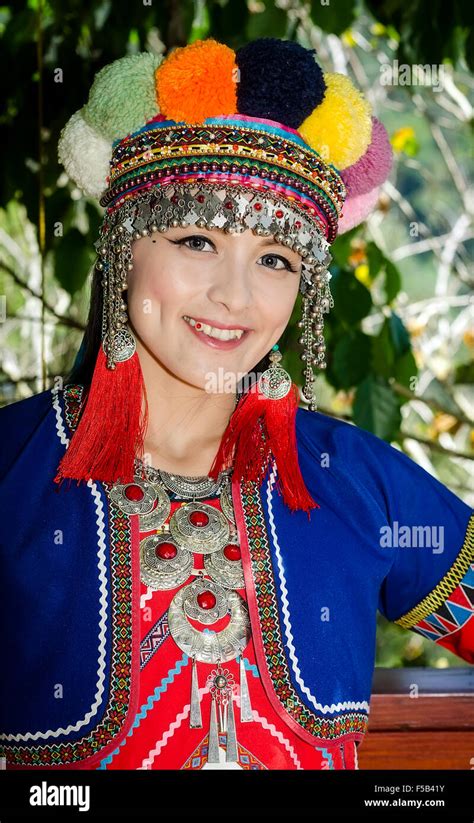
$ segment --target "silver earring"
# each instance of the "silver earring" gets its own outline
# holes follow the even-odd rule
[[[305,363],[304,372],[304,383],[302,391],[304,399],[308,402],[310,411],[317,411],[317,405],[315,395],[315,376],[312,368],[313,364],[320,369],[325,369],[327,364],[325,358],[326,347],[323,334],[324,328],[324,316],[334,304],[328,284],[330,277],[325,264],[331,260],[329,254],[324,263],[317,265],[311,276],[311,282],[305,284],[305,289],[303,293],[301,318],[296,326],[303,330],[298,342],[304,347],[299,359]]]

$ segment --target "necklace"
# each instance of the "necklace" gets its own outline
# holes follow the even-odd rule
[[[192,659],[190,714],[190,728],[203,728],[199,692],[197,663],[217,664],[207,677],[206,686],[211,695],[208,763],[219,763],[219,734],[227,733],[226,762],[238,762],[238,752],[233,702],[234,680],[232,673],[221,665],[240,656],[240,722],[251,722],[253,717],[243,656],[251,635],[247,604],[237,590],[245,588],[238,535],[232,501],[231,484],[232,469],[223,470],[215,481],[208,477],[185,477],[149,466],[136,458],[134,483],[114,485],[110,491],[111,499],[127,514],[138,514],[141,532],[154,531],[140,540],[140,574],[142,582],[152,590],[178,590],[173,596],[168,611],[168,625],[171,636],[178,647]],[[204,569],[194,569],[193,553],[203,556]],[[207,628],[228,616],[227,626],[217,631]],[[218,496],[222,511],[202,500]],[[181,503],[170,516],[172,498]],[[191,621],[200,623],[204,629],[197,628]],[[190,575],[195,578],[184,586]]]

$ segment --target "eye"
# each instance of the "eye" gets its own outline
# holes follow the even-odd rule
[[[261,260],[265,260],[270,261],[262,264],[267,267],[272,268],[276,270],[281,270],[285,269],[296,273],[298,269],[292,265],[288,259],[283,257],[279,255],[270,254],[266,254],[262,256]],[[283,263],[283,267],[276,268],[271,262],[278,261]]]
[[[176,245],[185,245],[192,250],[200,251],[204,250],[202,244],[207,244],[211,246],[211,251],[215,248],[212,242],[207,238],[203,236],[197,235],[192,235],[185,237],[176,240],[169,241]]]

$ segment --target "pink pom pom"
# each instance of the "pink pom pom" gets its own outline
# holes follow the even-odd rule
[[[387,131],[381,122],[376,118],[372,116],[372,130],[371,141],[366,151],[358,161],[340,172],[348,192],[348,197],[355,197],[366,193],[378,186],[386,180],[391,170],[393,154]]]
[[[379,186],[369,192],[352,198],[347,198],[343,206],[343,214],[338,223],[338,235],[343,233],[362,223],[366,218],[375,208],[380,192]]]

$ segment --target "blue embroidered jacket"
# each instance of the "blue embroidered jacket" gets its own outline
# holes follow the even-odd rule
[[[320,507],[308,514],[288,510],[276,489],[277,465],[271,465],[260,488],[249,482],[232,485],[252,630],[261,679],[274,708],[293,730],[312,745],[362,739],[367,728],[374,663],[377,607],[389,620],[414,630],[474,663],[473,625],[474,561],[474,516],[467,505],[406,455],[370,433],[320,413],[298,409],[296,422],[299,463],[308,489]],[[109,497],[109,485],[95,482],[57,486],[52,480],[79,417],[82,387],[70,384],[62,391],[47,391],[1,409],[2,454],[0,459],[2,588],[0,597],[5,669],[0,680],[0,746],[9,768],[92,768],[126,736],[138,708],[139,648],[139,584],[138,515],[126,516]]]

